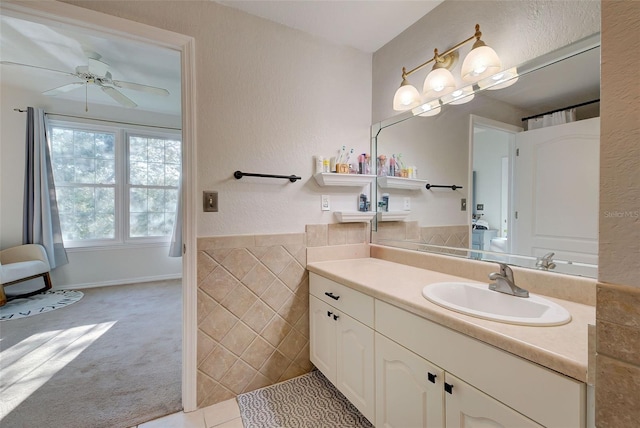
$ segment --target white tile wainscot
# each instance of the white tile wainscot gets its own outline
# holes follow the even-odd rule
[[[330,283],[369,296],[375,300],[374,341],[375,387],[371,387],[376,397],[374,422],[376,426],[403,425],[431,426],[434,422],[421,419],[428,413],[436,419],[440,417],[433,409],[429,412],[422,405],[443,409],[448,426],[455,418],[468,412],[466,419],[478,414],[506,426],[586,427],[587,421],[587,404],[586,391],[588,347],[587,324],[595,322],[595,307],[550,297],[571,312],[573,321],[562,326],[536,327],[505,324],[472,317],[447,310],[428,301],[421,294],[422,288],[429,283],[448,281],[471,281],[468,279],[373,258],[308,263],[311,289],[315,282]],[[417,396],[429,397],[425,402]]]

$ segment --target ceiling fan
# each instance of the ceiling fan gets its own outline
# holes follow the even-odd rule
[[[109,70],[109,65],[101,60],[101,55],[94,52],[87,52],[87,65],[76,66],[75,73],[21,63],[6,61],[0,61],[1,64],[28,67],[44,70],[75,77],[81,81],[67,84],[43,92],[44,95],[53,96],[71,91],[84,86],[86,90],[89,84],[98,86],[103,92],[124,107],[133,108],[137,107],[136,103],[117,89],[118,88],[130,89],[161,96],[169,96],[169,91],[163,88],[156,87],[142,84],[117,80],[114,80]],[[88,94],[85,91],[85,100]]]

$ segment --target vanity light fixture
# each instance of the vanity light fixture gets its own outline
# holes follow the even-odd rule
[[[458,105],[467,103],[474,99],[475,95],[474,94],[472,85],[471,85],[455,90],[454,91],[442,97],[442,102],[454,105]]]
[[[481,89],[494,90],[502,89],[508,87],[512,85],[518,81],[517,67],[512,68],[496,74],[485,79],[479,81],[478,85]]]
[[[428,103],[426,103],[414,108],[413,111],[414,115],[417,115],[423,117],[427,117],[434,116],[440,113],[441,109],[440,103],[437,99]]]
[[[394,111],[403,111],[413,109],[421,104],[423,98],[430,99],[437,97],[444,97],[454,92],[456,86],[454,77],[449,70],[455,66],[458,58],[458,49],[475,39],[475,43],[463,62],[461,76],[465,82],[474,83],[493,75],[501,69],[501,62],[494,50],[487,46],[481,39],[480,25],[476,24],[474,35],[451,48],[441,54],[435,49],[433,58],[409,71],[403,67],[401,85],[394,95],[393,104]],[[425,80],[422,97],[417,89],[408,82],[407,77],[413,73],[434,62],[432,70]],[[452,99],[459,104],[470,101],[472,97],[464,87],[458,95],[454,95]]]

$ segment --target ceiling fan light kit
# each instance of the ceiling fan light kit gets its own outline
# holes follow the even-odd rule
[[[481,89],[501,89],[511,85],[517,81],[517,70],[513,68],[501,72],[502,66],[500,59],[494,50],[486,45],[481,39],[480,25],[476,24],[474,35],[454,46],[441,54],[435,48],[433,57],[422,64],[408,71],[403,66],[402,73],[402,84],[395,94],[393,101],[393,108],[397,111],[411,110],[416,114],[422,116],[433,116],[440,112],[442,104],[461,104],[471,101],[474,97],[474,84]],[[471,50],[466,56],[461,67],[461,78],[465,86],[458,88],[454,77],[450,70],[457,65],[460,48],[475,39]],[[410,75],[434,62],[432,70],[425,79],[422,94],[407,80]]]

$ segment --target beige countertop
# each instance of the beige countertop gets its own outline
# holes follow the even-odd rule
[[[468,279],[373,258],[362,258],[331,261],[315,262],[307,264],[308,270],[432,321],[573,378],[582,382],[587,382],[588,340],[588,324],[595,324],[595,307],[549,297],[544,297],[565,307],[571,314],[572,320],[565,325],[540,327],[515,325],[491,321],[469,316],[446,309],[431,302],[422,296],[422,289],[427,284],[446,281],[459,281],[476,282]]]

